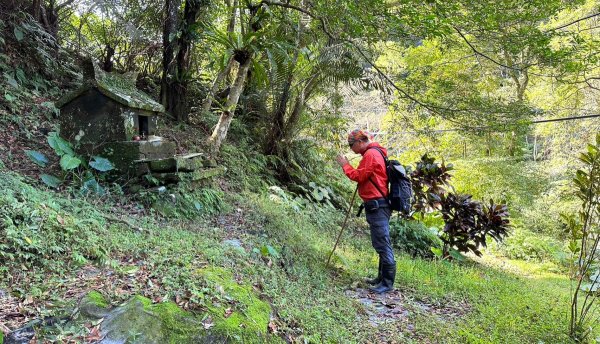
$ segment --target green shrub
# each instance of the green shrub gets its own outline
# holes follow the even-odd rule
[[[248,189],[254,191],[264,191],[268,186],[276,184],[276,180],[273,172],[267,167],[271,164],[269,160],[273,159],[258,152],[256,146],[249,142],[240,142],[238,146],[224,144],[221,149],[222,162],[227,168],[227,172],[226,177],[232,182],[232,186],[242,189]]]
[[[442,243],[437,234],[438,230],[434,227],[428,227],[421,222],[401,219],[390,221],[390,235],[393,245],[400,250],[414,257],[433,258],[434,254],[431,249],[432,248],[442,249]]]
[[[498,246],[500,252],[507,257],[513,259],[519,259],[529,261],[551,262],[563,264],[566,258],[566,254],[562,249],[562,245],[556,240],[550,237],[545,236],[522,229],[515,229],[512,233],[502,244]]]

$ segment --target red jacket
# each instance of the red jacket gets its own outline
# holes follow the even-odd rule
[[[367,150],[363,153],[363,157],[356,169],[349,164],[344,165],[343,168],[344,173],[352,180],[358,182],[358,195],[365,201],[387,197],[388,192],[387,187],[387,176],[384,158],[382,156],[377,149],[368,149],[372,147],[379,147],[387,157],[387,150],[381,146],[376,142],[372,142],[367,146]],[[374,182],[384,195],[381,194],[373,184]],[[373,182],[369,181],[369,177]]]

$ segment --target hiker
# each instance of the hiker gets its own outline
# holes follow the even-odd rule
[[[379,256],[378,278],[368,280],[366,282],[374,286],[369,289],[379,294],[392,290],[396,272],[396,266],[389,233],[389,222],[391,211],[387,198],[388,193],[387,184],[387,177],[385,163],[382,153],[387,156],[387,150],[376,142],[371,142],[372,136],[366,130],[355,129],[348,134],[348,144],[353,152],[362,155],[362,159],[356,169],[351,166],[345,156],[339,154],[337,161],[348,178],[358,183],[358,193],[362,200],[366,215],[366,219],[369,224],[372,244]]]

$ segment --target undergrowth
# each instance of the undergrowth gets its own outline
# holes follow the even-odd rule
[[[105,241],[106,235],[105,226],[107,221],[86,202],[56,198],[51,193],[42,191],[29,184],[21,177],[11,172],[0,172],[0,255],[5,263],[0,269],[3,273],[3,279],[10,280],[16,276],[9,274],[11,268],[26,270],[41,268],[57,271],[83,265],[89,260],[100,260],[106,257]]]

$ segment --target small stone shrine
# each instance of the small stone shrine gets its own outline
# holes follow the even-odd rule
[[[211,177],[222,172],[221,169],[211,168],[215,165],[203,157],[202,153],[176,155],[176,144],[156,135],[158,117],[164,115],[164,107],[136,88],[134,74],[105,73],[89,59],[84,64],[84,79],[82,85],[59,100],[55,105],[61,110],[60,121],[60,133],[62,137],[74,143],[80,153],[91,156],[99,155],[110,160],[121,173],[131,176],[138,176],[150,173],[155,177],[168,182],[176,182],[183,178],[182,172],[188,173],[187,177],[195,180]]]

